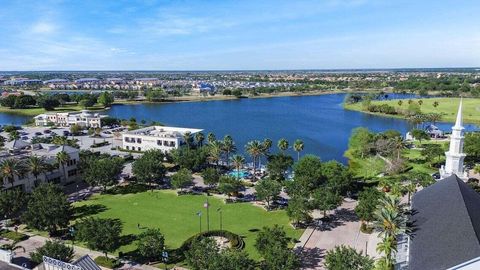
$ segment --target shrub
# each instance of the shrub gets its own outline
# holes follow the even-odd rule
[[[14,241],[15,242],[19,242],[25,240],[29,238],[29,236],[24,234],[12,231],[7,230],[4,230],[0,231],[0,236]]]
[[[104,256],[100,256],[94,259],[94,260],[98,265],[111,269],[117,268],[121,266],[121,262],[118,260],[113,258],[109,258]]]

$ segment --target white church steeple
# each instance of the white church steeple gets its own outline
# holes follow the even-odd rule
[[[463,162],[466,155],[463,153],[464,137],[464,130],[462,118],[462,107],[463,99],[461,99],[457,115],[455,124],[452,128],[452,133],[450,138],[450,142],[449,151],[445,153],[446,157],[446,161],[445,166],[441,166],[440,173],[442,179],[449,176],[453,174],[457,175],[460,178],[466,180],[468,177],[464,170]]]

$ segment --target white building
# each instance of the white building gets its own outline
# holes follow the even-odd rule
[[[13,180],[5,178],[1,179],[1,186],[5,189],[18,187],[24,191],[28,192],[32,191],[34,187],[38,186],[41,182],[53,182],[59,184],[65,184],[79,180],[80,173],[77,166],[80,160],[79,155],[79,149],[64,145],[62,146],[50,144],[31,144],[27,142],[19,140],[14,140],[5,144],[4,151],[0,152],[0,161],[8,159],[15,159],[21,162],[26,161],[31,156],[36,156],[44,158],[45,162],[50,165],[50,169],[41,174],[36,177],[28,172],[28,168],[23,169],[21,175],[16,175]],[[58,153],[64,152],[69,156],[69,160],[62,166],[57,164],[56,158]]]
[[[152,149],[158,149],[165,153],[167,153],[186,143],[184,137],[186,133],[190,133],[192,137],[194,134],[202,131],[202,129],[182,128],[176,127],[154,126],[144,128],[126,132],[122,134],[122,148],[126,150],[139,151],[146,151]]]
[[[460,178],[465,181],[468,179],[468,174],[464,171],[464,167],[463,163],[466,155],[463,151],[464,141],[464,130],[462,118],[462,99],[460,103],[455,124],[452,128],[452,133],[450,138],[450,142],[449,151],[445,153],[446,157],[446,161],[445,165],[440,168],[440,173],[441,179],[445,178],[452,175],[456,175]]]
[[[98,113],[92,113],[87,110],[83,110],[80,112],[56,112],[41,114],[34,117],[36,126],[48,126],[53,124],[58,126],[67,127],[76,124],[86,128],[94,127],[92,128],[101,127],[101,118],[107,117]]]

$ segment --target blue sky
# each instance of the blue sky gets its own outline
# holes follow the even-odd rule
[[[415,1],[373,0],[319,0],[315,1],[299,0],[207,0],[199,1],[177,0],[173,1],[149,0],[94,0],[71,1],[51,0],[33,1],[0,0],[0,70],[187,70],[286,69],[374,68],[421,67],[480,67],[480,1],[419,0]]]

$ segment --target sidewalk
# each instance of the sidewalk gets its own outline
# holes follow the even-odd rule
[[[295,246],[295,250],[301,258],[304,269],[324,269],[323,264],[324,257],[327,251],[332,249],[336,246],[340,245],[344,245],[352,247],[359,251],[372,257],[377,257],[376,246],[379,240],[375,233],[369,234],[360,233],[360,227],[361,223],[358,219],[353,211],[357,203],[356,201],[344,201],[341,206],[336,209],[335,212],[330,215],[331,219],[328,223],[324,224],[320,227],[314,227],[307,228]],[[321,214],[317,212],[313,214],[315,218],[320,218]]]

